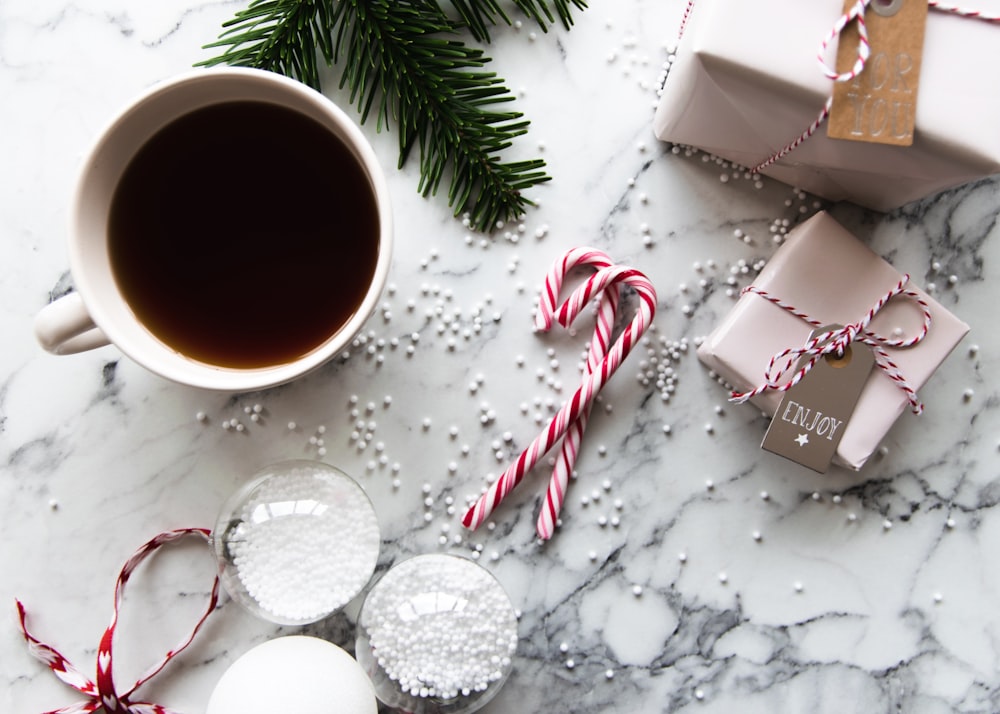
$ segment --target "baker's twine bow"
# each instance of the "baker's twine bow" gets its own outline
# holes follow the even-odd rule
[[[208,541],[212,535],[208,529],[186,528],[167,532],[156,536],[139,548],[124,565],[116,582],[114,607],[111,621],[100,640],[96,663],[96,682],[87,678],[61,654],[29,633],[26,624],[27,613],[22,603],[16,600],[21,632],[32,655],[50,667],[58,678],[85,696],[85,700],[44,714],[86,714],[103,709],[107,714],[178,714],[172,710],[151,702],[133,701],[133,695],[139,687],[159,673],[170,661],[190,644],[208,617],[215,609],[219,601],[220,585],[219,576],[215,577],[207,607],[189,635],[151,667],[124,693],[117,692],[113,677],[113,641],[125,586],[133,572],[144,559],[162,546],[187,536],[198,536]]]
[[[903,391],[914,414],[923,413],[923,405],[899,368],[886,352],[886,348],[900,349],[912,347],[920,343],[928,334],[932,319],[928,303],[914,290],[906,288],[910,275],[904,275],[892,289],[876,301],[860,321],[810,337],[801,347],[783,349],[772,356],[764,373],[764,382],[749,391],[731,393],[731,402],[743,403],[769,390],[784,392],[798,384],[820,359],[828,355],[842,356],[852,342],[859,342],[871,348],[875,358],[875,364]],[[889,301],[899,295],[909,298],[920,307],[923,317],[923,326],[915,336],[907,338],[887,338],[868,329],[872,320]],[[744,288],[743,292],[756,294],[817,328],[826,325],[764,290],[752,285]],[[802,365],[794,368],[803,359]],[[783,378],[791,372],[791,377]]]

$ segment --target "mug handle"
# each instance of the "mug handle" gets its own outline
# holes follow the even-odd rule
[[[44,350],[57,355],[75,354],[104,346],[110,343],[107,337],[94,323],[87,310],[79,293],[72,292],[46,305],[36,316],[34,323],[35,336]]]

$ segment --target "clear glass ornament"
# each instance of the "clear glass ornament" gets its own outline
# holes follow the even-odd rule
[[[356,657],[373,682],[377,698],[390,707],[415,714],[463,714],[477,710],[495,696],[511,672],[513,656],[517,645],[517,618],[513,605],[500,583],[487,570],[471,560],[456,555],[432,554],[415,556],[392,567],[368,592],[358,620]]]
[[[381,537],[373,505],[364,490],[343,471],[319,461],[291,460],[270,465],[255,474],[251,481],[230,497],[220,512],[213,534],[213,544],[220,566],[220,578],[231,597],[251,612],[267,620],[284,625],[303,625],[325,618],[355,598],[371,579],[378,559]]]

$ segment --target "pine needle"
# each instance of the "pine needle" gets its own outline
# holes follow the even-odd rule
[[[452,19],[435,0],[255,0],[224,24],[220,38],[205,48],[221,48],[222,53],[199,66],[231,65],[259,68],[294,77],[320,91],[319,62],[342,65],[341,80],[364,123],[374,115],[378,131],[395,122],[399,135],[399,167],[417,150],[420,174],[417,190],[425,196],[437,193],[443,181],[448,180],[448,201],[456,216],[468,212],[472,226],[488,232],[500,222],[518,218],[532,202],[522,192],[550,179],[540,159],[504,163],[500,156],[530,125],[520,112],[501,108],[515,100],[501,78],[485,69],[491,58],[460,40],[463,26],[478,41],[489,41],[489,29],[499,23],[512,24],[498,0],[450,0],[458,19]],[[571,7],[586,8],[585,0],[511,0],[512,4],[545,31],[556,19],[568,28],[572,25]]]

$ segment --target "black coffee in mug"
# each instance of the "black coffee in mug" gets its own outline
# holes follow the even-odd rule
[[[279,105],[258,101],[230,101],[198,109],[176,119],[154,134],[131,160],[118,183],[110,206],[108,248],[114,280],[139,321],[165,345],[193,360],[225,368],[254,369],[289,363],[317,348],[338,331],[359,308],[373,279],[379,250],[379,214],[372,185],[360,161],[343,141],[315,120]]]

